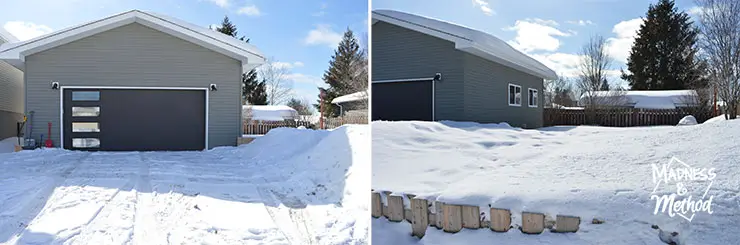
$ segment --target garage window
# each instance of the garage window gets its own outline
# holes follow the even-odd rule
[[[72,132],[100,132],[99,125],[97,122],[73,122],[72,125]]]
[[[72,116],[75,117],[96,117],[100,115],[100,107],[72,107]]]
[[[533,89],[529,88],[528,91],[528,106],[531,107],[538,107],[538,93],[536,89]]]
[[[100,146],[100,140],[96,138],[74,138],[73,137],[72,142],[73,147],[78,148],[99,148]]]
[[[511,106],[521,106],[521,99],[522,101],[521,94],[521,86],[513,84],[509,84],[508,100],[508,104]]]
[[[100,97],[100,92],[98,91],[76,91],[72,92],[72,100],[75,101],[99,101]]]

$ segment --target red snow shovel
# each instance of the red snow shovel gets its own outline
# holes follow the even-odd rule
[[[48,124],[48,137],[46,141],[45,139],[45,145],[48,149],[49,148],[53,147],[53,141],[51,139],[51,132],[52,124],[50,121]]]

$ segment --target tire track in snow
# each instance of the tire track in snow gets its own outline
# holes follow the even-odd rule
[[[277,207],[273,207],[272,205],[278,206],[284,202],[276,197],[276,193],[270,190],[265,190],[261,187],[257,187],[258,192],[262,200],[266,201],[264,206],[276,226],[290,243],[295,245],[310,244],[317,244],[314,240],[314,236],[310,231],[307,224],[310,219],[306,218],[305,209],[295,209],[289,206],[294,206],[298,205],[305,206],[301,203],[293,203],[297,205],[284,205],[283,208]]]
[[[140,153],[140,160],[138,172],[136,177],[135,194],[136,196],[135,201],[134,224],[133,234],[131,235],[132,244],[154,244],[156,243],[150,231],[157,231],[156,222],[152,213],[153,207],[153,196],[150,175],[150,162],[144,157],[144,153]]]
[[[44,187],[39,189],[36,193],[31,202],[12,218],[0,224],[0,231],[12,231],[13,237],[8,240],[8,244],[16,244],[19,239],[20,239],[26,228],[32,224],[46,213],[46,207],[50,206],[53,202],[51,199],[55,189],[67,180],[68,176],[77,169],[81,162],[89,157],[91,153],[84,153],[84,154],[72,162],[75,162],[69,167],[61,171],[59,176],[56,176],[56,173],[50,173],[53,177]]]
[[[62,242],[67,243],[78,244],[91,243],[91,240],[98,239],[99,234],[98,231],[105,231],[103,235],[110,236],[109,224],[116,222],[110,222],[109,218],[114,219],[117,217],[110,217],[114,214],[121,212],[120,208],[125,207],[125,204],[131,202],[126,200],[126,195],[119,195],[122,191],[130,194],[136,180],[132,178],[114,192],[96,211],[90,219],[83,225],[77,228],[77,232]],[[130,237],[126,240],[130,242]]]

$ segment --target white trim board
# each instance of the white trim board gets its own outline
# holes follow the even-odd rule
[[[137,23],[173,36],[241,61],[244,71],[250,70],[266,62],[266,58],[256,47],[243,41],[212,30],[170,17],[159,14],[137,10],[133,10],[65,29],[35,38],[27,41],[7,44],[0,47],[0,60],[5,60],[22,70],[24,69],[25,57],[49,49],[132,23]]]
[[[431,78],[414,78],[402,79],[382,80],[375,80],[371,82],[373,83],[388,83],[407,82],[432,82],[434,78],[433,77]]]
[[[60,86],[59,90],[60,100],[60,121],[59,125],[60,139],[60,148],[64,150],[64,89],[98,89],[103,90],[110,89],[133,90],[200,90],[204,91],[205,97],[205,150],[209,150],[209,102],[210,100],[209,95],[210,93],[209,88],[189,87],[136,87],[114,86]]]

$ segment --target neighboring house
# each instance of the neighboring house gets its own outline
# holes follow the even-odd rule
[[[53,140],[54,146],[68,149],[103,150],[199,150],[222,146],[234,146],[242,133],[241,98],[241,74],[265,62],[265,57],[252,45],[215,31],[166,16],[143,11],[133,10],[62,30],[26,41],[1,46],[0,59],[25,72],[25,112],[34,112],[30,136],[38,141],[41,134]],[[47,122],[52,124],[51,135],[47,135]]]
[[[414,120],[435,121],[440,120],[471,121],[485,123],[507,122],[513,126],[532,128],[541,127],[543,123],[543,104],[542,99],[543,79],[556,79],[556,73],[536,60],[516,50],[503,41],[486,33],[443,21],[391,10],[375,10],[372,15],[372,120]]]
[[[296,120],[300,118],[299,113],[295,109],[285,105],[244,105],[242,114],[245,121],[275,121]]]
[[[361,91],[337,97],[330,102],[339,106],[340,108],[340,115],[367,115],[368,91]]]
[[[645,109],[673,109],[697,106],[699,100],[696,91],[692,90],[665,90],[661,91],[597,91],[589,93],[584,93],[579,99],[578,106],[587,106],[591,103],[598,106],[605,107],[619,107]]]
[[[0,61],[0,141],[7,138],[17,136],[17,123],[23,120],[24,107],[23,96],[24,95],[23,72],[17,68],[5,62]],[[14,42],[20,41],[0,27],[0,49]]]

